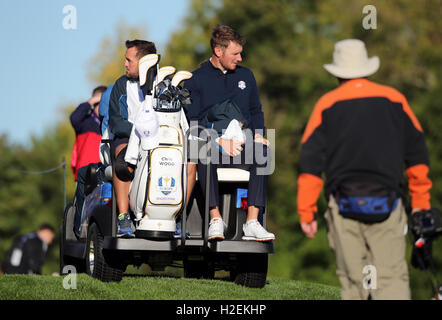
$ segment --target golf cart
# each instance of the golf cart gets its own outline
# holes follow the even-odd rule
[[[179,84],[189,73],[178,72],[170,82],[163,82],[162,68],[158,69],[158,61],[151,58],[140,60],[140,81],[143,91],[154,97],[164,97],[154,107],[159,119],[159,146],[152,150],[140,150],[137,167],[129,196],[136,238],[117,238],[117,204],[112,182],[112,166],[109,155],[109,141],[104,137],[100,154],[103,165],[90,164],[86,178],[85,199],[81,216],[81,228],[74,233],[75,200],[65,208],[61,232],[60,255],[60,274],[66,274],[67,266],[74,266],[77,272],[84,272],[104,282],[120,281],[128,265],[140,266],[145,262],[154,271],[163,271],[165,267],[181,261],[184,269],[184,277],[213,279],[216,270],[227,270],[235,283],[249,287],[261,288],[265,286],[268,266],[268,255],[274,251],[272,242],[242,241],[242,227],[246,220],[247,213],[244,203],[248,186],[249,172],[243,169],[231,168],[218,168],[220,200],[220,211],[226,224],[225,241],[208,242],[209,206],[209,191],[204,198],[200,183],[196,183],[188,204],[186,200],[188,131],[183,130],[179,119],[182,112],[180,104],[188,97]],[[266,226],[266,209],[262,209],[258,217],[262,225]],[[163,86],[163,94],[172,91],[168,97],[155,92]],[[182,231],[177,235],[177,225]],[[209,177],[206,182],[208,187],[210,183]]]

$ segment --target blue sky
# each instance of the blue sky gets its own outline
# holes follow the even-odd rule
[[[98,51],[102,38],[113,35],[119,22],[124,21],[128,25],[145,26],[148,38],[156,43],[160,53],[166,45],[172,32],[178,29],[189,8],[190,0],[132,0],[128,1],[118,0],[1,0],[0,5],[0,26],[1,34],[0,69],[2,73],[0,80],[1,99],[0,104],[0,135],[6,133],[11,142],[28,145],[31,135],[42,135],[45,129],[60,119],[60,108],[70,103],[76,105],[88,99],[94,85],[87,77],[86,62]],[[63,12],[63,8],[70,4],[76,8],[77,30],[66,30],[63,26],[63,21],[68,14]]]

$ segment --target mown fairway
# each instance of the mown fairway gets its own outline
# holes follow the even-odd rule
[[[224,280],[201,280],[155,276],[125,276],[120,283],[103,283],[84,274],[78,274],[76,281],[76,289],[65,289],[63,285],[72,285],[71,281],[64,276],[7,275],[0,276],[0,300],[96,300],[189,300],[325,300],[333,300],[340,299],[340,288],[318,284],[270,277],[266,286],[262,289],[253,289],[240,286]]]

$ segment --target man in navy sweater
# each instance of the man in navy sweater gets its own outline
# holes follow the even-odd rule
[[[263,150],[264,155],[267,159],[267,147],[269,143],[263,136],[265,130],[263,114],[255,78],[251,70],[238,65],[242,60],[241,55],[244,42],[244,38],[228,26],[219,25],[212,31],[211,41],[212,55],[210,59],[202,64],[198,69],[193,72],[193,77],[185,82],[185,87],[190,91],[192,103],[188,108],[187,115],[191,126],[197,124],[204,127],[208,126],[207,116],[210,109],[217,105],[230,101],[238,106],[241,114],[253,134],[251,141],[245,141],[252,145],[255,151],[259,149]],[[268,164],[257,163],[255,154],[246,154],[249,148],[243,146],[244,142],[232,139],[225,139],[221,137],[217,141],[224,154],[227,154],[234,163],[246,163],[245,159],[252,157],[253,159],[249,169],[250,175],[248,194],[248,207],[247,222],[243,225],[244,240],[271,241],[275,238],[274,234],[267,232],[258,221],[258,215],[260,208],[266,206],[266,192],[268,175],[257,174],[257,167],[264,167]],[[210,209],[209,240],[224,240],[224,225],[219,208],[218,180],[216,167],[220,166],[211,162]],[[189,172],[195,171],[196,166],[198,170],[198,176],[204,193],[206,193],[205,187],[206,175],[206,166],[200,161],[197,165],[191,160],[189,164]],[[261,144],[258,148],[256,144]]]
[[[101,100],[102,93],[106,91],[106,86],[101,85],[93,89],[91,98],[86,102],[82,103],[74,110],[70,116],[70,120],[76,134],[76,140],[73,147],[71,159],[71,166],[74,174],[74,178],[77,183],[75,195],[76,200],[76,212],[74,220],[74,231],[78,236],[78,231],[80,226],[81,212],[85,196],[84,192],[88,165],[92,163],[100,163],[99,152],[99,148],[102,136],[100,126],[101,122],[98,114],[99,104]]]
[[[100,120],[98,114],[98,108],[102,93],[108,88],[105,86],[98,86],[93,90],[91,98],[88,101],[81,104],[74,110],[70,116],[70,120],[76,134],[76,140],[72,151],[71,164],[75,179],[77,181],[78,170],[82,167],[92,163],[100,162],[99,157],[99,147],[101,140]]]

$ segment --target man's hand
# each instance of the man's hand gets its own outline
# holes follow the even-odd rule
[[[101,99],[101,94],[97,94],[93,96],[88,100],[88,102],[92,107],[96,107],[94,106],[99,103]]]
[[[240,154],[243,149],[241,146],[245,143],[237,140],[224,139],[220,138],[218,141],[219,144],[222,148],[228,155],[232,157],[237,156]]]
[[[261,143],[268,146],[270,145],[269,141],[266,139],[261,135],[257,133],[255,133],[254,140],[254,142]]]
[[[315,235],[317,231],[317,221],[315,220],[311,221],[313,222],[307,223],[301,223],[301,228],[305,235],[309,238],[314,238]]]
[[[413,214],[417,212],[422,211],[422,209],[420,208],[413,208],[411,212]]]

